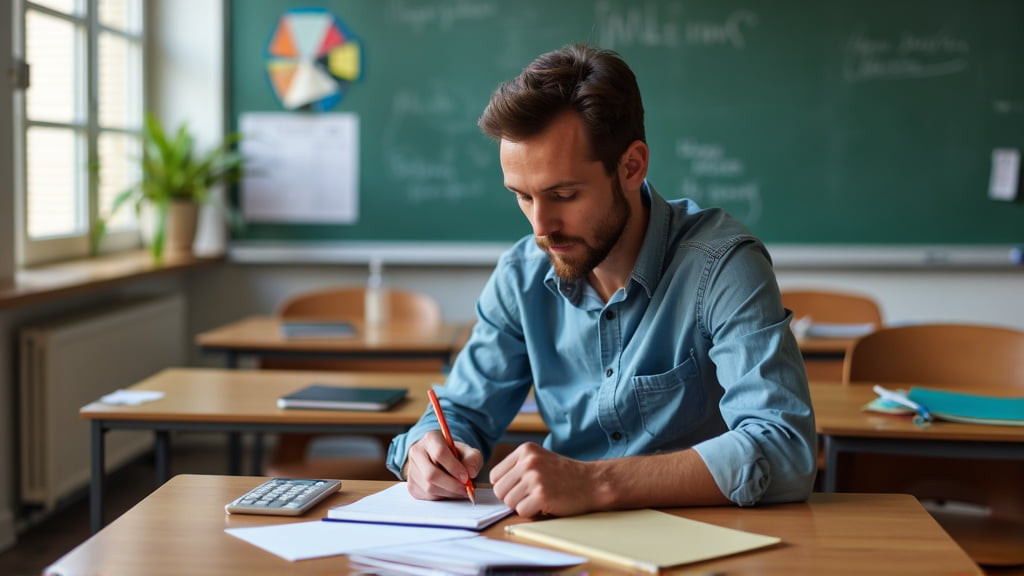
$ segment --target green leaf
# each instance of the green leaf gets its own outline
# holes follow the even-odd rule
[[[173,200],[187,200],[202,204],[210,201],[210,189],[221,184],[230,185],[241,181],[244,159],[234,148],[242,137],[236,133],[228,134],[221,143],[204,154],[197,154],[193,136],[185,122],[169,133],[153,115],[147,113],[144,120],[141,165],[141,180],[115,197],[107,218],[99,221],[90,240],[92,249],[97,252],[107,229],[107,222],[126,205],[132,205],[136,213],[140,215],[143,204],[152,204],[157,219],[152,248],[154,258],[159,261],[162,257],[167,206]],[[230,207],[227,217],[229,224],[237,225]]]

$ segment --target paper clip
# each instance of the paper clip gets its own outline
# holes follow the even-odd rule
[[[931,413],[922,405],[910,399],[904,394],[886,389],[879,385],[875,385],[872,390],[884,400],[896,403],[909,408],[915,412],[913,423],[922,428],[927,428],[933,419]]]

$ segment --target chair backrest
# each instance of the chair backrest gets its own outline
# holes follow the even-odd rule
[[[781,294],[784,307],[793,311],[795,320],[809,315],[815,322],[860,324],[873,323],[877,327],[882,326],[882,317],[880,309],[876,301],[868,296],[843,292],[822,290],[783,290]]]
[[[884,328],[863,337],[854,343],[847,355],[844,367],[844,383],[859,382],[884,382],[914,384],[933,387],[984,388],[1007,387],[1024,390],[1024,332],[992,326],[949,324],[926,324]]]
[[[357,286],[333,288],[300,294],[290,298],[280,305],[276,314],[282,318],[303,318],[331,320],[362,320],[365,316],[365,288]],[[441,307],[436,300],[426,294],[390,288],[385,291],[388,301],[389,322],[410,323],[426,326],[440,325],[442,321]]]
[[[365,317],[365,288],[360,286],[345,286],[298,294],[282,303],[277,310],[277,316],[286,319],[355,320],[362,321]],[[260,360],[259,365],[263,368],[301,370],[390,371],[395,372],[441,371],[447,362],[432,358],[401,360],[310,358],[269,357]],[[387,295],[388,322],[392,324],[406,324],[417,329],[431,330],[442,325],[442,312],[438,302],[426,294],[389,288],[385,291]]]

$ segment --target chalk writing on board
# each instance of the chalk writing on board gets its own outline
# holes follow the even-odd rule
[[[659,47],[675,47],[681,44],[679,27],[676,22],[681,15],[682,9],[680,2],[672,2],[667,4],[651,2],[633,3],[623,3],[607,1],[596,2],[595,9],[599,32],[599,43],[602,48],[615,49],[630,46]]]
[[[992,109],[995,114],[1019,114],[1024,113],[1024,100],[1004,99],[995,99],[992,104]]]
[[[426,86],[396,90],[391,96],[391,114],[381,135],[387,174],[398,192],[412,204],[440,201],[451,202],[482,196],[487,184],[478,177],[470,177],[465,174],[478,174],[481,165],[494,160],[482,149],[473,114],[480,106],[472,106],[472,97],[455,87],[446,87],[436,81]],[[415,146],[416,134],[429,133],[434,139],[429,147]]]
[[[739,158],[730,155],[722,144],[710,142],[704,142],[690,138],[679,138],[676,143],[675,151],[677,157],[683,160],[685,176],[681,179],[678,189],[680,196],[692,199],[703,207],[721,207],[748,226],[755,226],[762,216],[762,199],[759,183],[748,174],[744,162]]]
[[[740,50],[746,47],[744,32],[758,25],[759,19],[757,14],[749,10],[738,10],[731,13],[721,22],[710,22],[702,21],[686,22],[684,39],[688,45],[702,45],[709,46],[726,45]]]
[[[759,24],[759,16],[751,10],[741,9],[733,11],[718,20],[689,18],[683,10],[682,4],[677,2],[665,3],[648,2],[638,3],[619,3],[605,0],[595,5],[601,47],[615,49],[631,46],[654,47],[675,47],[683,45],[700,46],[725,46],[743,50],[747,43],[744,33]]]
[[[925,35],[908,32],[892,37],[871,34],[858,30],[849,36],[844,49],[844,78],[850,82],[860,82],[884,79],[917,79],[952,75],[966,71],[969,66],[970,45],[968,41],[945,32],[939,32]]]
[[[427,3],[411,0],[391,0],[389,4],[391,16],[397,22],[408,24],[419,32],[431,29],[447,30],[458,25],[492,17],[498,12],[498,5],[496,1],[475,0],[457,0],[440,3]]]

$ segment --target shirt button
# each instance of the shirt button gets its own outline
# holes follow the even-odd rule
[[[606,375],[607,377],[611,377],[614,373],[614,371],[610,368],[606,370]]]
[[[614,441],[618,441],[622,438],[622,434],[619,432],[614,432],[611,436],[612,440]]]
[[[605,314],[605,318],[609,320],[611,320],[615,318],[615,313],[612,311],[607,311]]]

